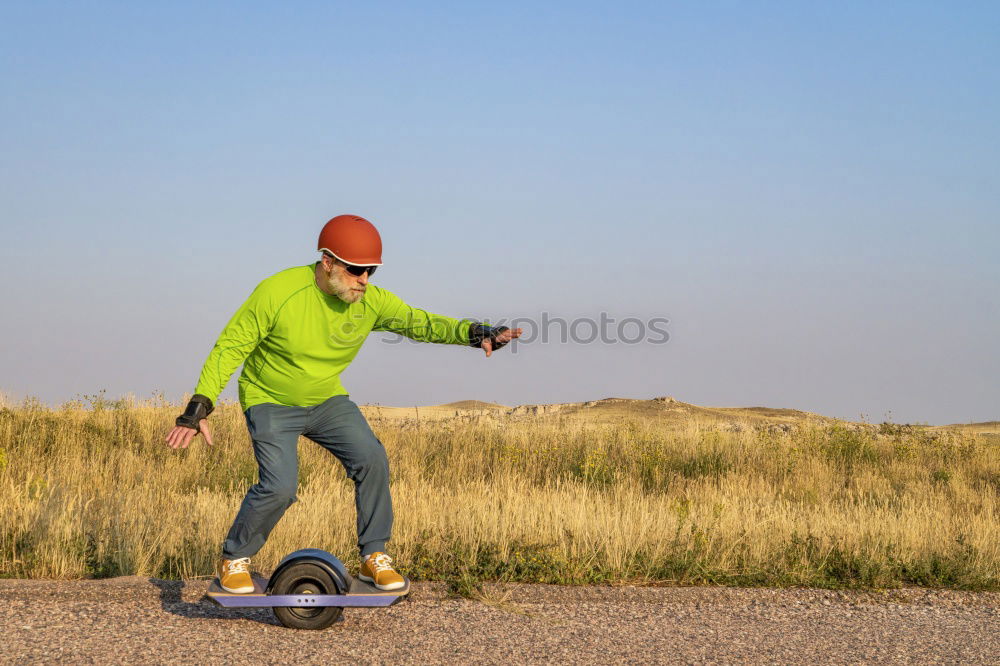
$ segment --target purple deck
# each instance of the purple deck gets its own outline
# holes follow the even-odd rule
[[[352,581],[350,593],[346,595],[266,595],[265,591],[268,581],[257,577],[253,577],[255,589],[253,593],[241,594],[230,593],[222,590],[217,579],[213,580],[207,592],[207,596],[221,606],[229,608],[250,607],[383,607],[391,605],[410,592],[409,580],[402,589],[390,591],[382,591],[373,586],[356,579]]]

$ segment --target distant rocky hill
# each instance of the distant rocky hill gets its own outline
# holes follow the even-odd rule
[[[474,400],[464,400],[440,405],[440,407],[458,410],[507,410],[511,408],[500,404]]]
[[[600,425],[627,422],[645,423],[671,429],[693,426],[714,428],[725,431],[739,431],[745,429],[762,429],[789,431],[808,425],[843,424],[853,429],[879,427],[872,424],[850,422],[800,410],[763,407],[705,407],[683,402],[667,396],[645,400],[613,397],[583,402],[510,406],[475,400],[465,400],[435,406],[389,407],[374,405],[361,405],[362,412],[372,421],[388,421],[398,425],[415,426],[428,422],[460,424],[465,423],[500,424],[510,422],[530,422],[573,425]],[[917,426],[933,431],[957,429],[986,436],[991,441],[1000,441],[1000,421],[936,426]]]
[[[401,421],[405,424],[446,421],[485,423],[516,421],[529,421],[589,424],[611,424],[626,421],[654,422],[665,427],[682,427],[690,425],[712,426],[727,430],[737,430],[747,427],[765,427],[787,430],[808,423],[834,423],[835,419],[798,410],[761,407],[701,407],[666,396],[647,400],[610,397],[599,400],[569,403],[520,405],[513,407],[473,400],[468,400],[433,406],[393,407],[366,405],[361,407],[369,419]]]

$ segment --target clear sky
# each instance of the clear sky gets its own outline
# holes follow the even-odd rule
[[[698,404],[792,407],[848,418],[940,423],[1000,419],[1000,4],[995,2],[215,3],[36,2],[0,4],[0,391],[56,403],[89,393],[182,396],[193,389],[203,361],[224,324],[261,278],[314,260],[315,236],[328,217],[347,212],[366,216],[383,232],[385,264],[374,280],[415,306],[460,318],[668,318],[667,344],[532,342],[486,359],[471,349],[385,342],[374,335],[342,379],[357,402],[411,406],[475,398],[512,404],[667,395]]]

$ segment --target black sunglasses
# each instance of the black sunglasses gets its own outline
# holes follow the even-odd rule
[[[362,266],[343,264],[346,271],[352,275],[358,277],[367,272],[369,276],[373,275],[377,268],[377,266]]]
[[[326,252],[323,252],[324,256],[328,257],[336,264],[343,266],[347,272],[354,276],[359,277],[367,272],[369,276],[373,275],[377,268],[377,266],[363,266],[347,264],[347,263]]]

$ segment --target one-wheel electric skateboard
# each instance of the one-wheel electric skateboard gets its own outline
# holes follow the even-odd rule
[[[282,558],[269,580],[254,578],[255,592],[243,594],[230,593],[222,589],[217,578],[213,581],[207,593],[208,597],[221,606],[228,608],[257,607],[271,607],[277,619],[286,627],[301,629],[324,629],[340,618],[345,607],[388,607],[409,593],[410,584],[408,579],[404,579],[404,587],[387,592],[351,576],[338,558],[321,549],[301,549]]]

